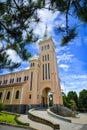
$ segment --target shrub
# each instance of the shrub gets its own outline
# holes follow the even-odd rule
[[[0,103],[0,111],[4,110],[4,106],[5,107],[3,103]]]

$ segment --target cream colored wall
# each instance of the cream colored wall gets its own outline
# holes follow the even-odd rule
[[[2,81],[2,84],[4,80],[8,80],[8,82],[9,83],[0,85],[0,92],[4,93],[2,94],[2,98],[1,98],[0,102],[2,102],[7,105],[8,104],[25,104],[29,101],[27,101],[28,95],[28,93],[26,97],[26,95],[27,89],[29,92],[29,79],[25,81],[24,80],[24,76],[28,76],[29,78],[29,70],[24,70],[26,71],[17,72],[4,75],[0,76],[0,81]],[[19,90],[20,93],[19,98],[20,99],[15,99],[15,95],[17,90]],[[6,97],[9,90],[11,94],[10,96],[10,99],[6,99]],[[21,77],[21,82],[19,83],[16,82],[17,78],[18,78]],[[10,79],[13,79],[14,77],[14,83],[10,83]]]
[[[35,59],[35,60],[30,61],[30,63],[35,63],[35,66],[30,68],[30,75],[32,71],[33,72],[33,76],[32,85],[32,91],[29,91],[29,94],[31,94],[31,99],[29,99],[29,103],[34,105],[38,104],[38,95],[39,81],[39,76],[38,78],[39,70],[39,63],[40,65],[39,60]],[[31,80],[31,79],[30,78],[30,80]],[[29,88],[30,90],[30,87]]]
[[[48,88],[51,88],[51,90],[53,93],[53,104],[62,104],[63,102],[62,101],[62,97],[60,85],[60,81],[58,80],[59,76],[58,71],[57,61],[55,51],[55,46],[51,38],[48,40],[42,41],[39,43],[40,47],[40,58],[41,64],[41,68],[40,72],[41,71],[40,81],[40,85],[41,91],[40,92],[42,95],[42,90],[46,88],[49,86],[51,86]],[[42,64],[48,64],[46,63],[50,63],[50,80],[42,80]],[[43,63],[42,58],[42,56],[47,54],[48,54],[49,54],[49,55],[50,60],[48,61],[44,61]],[[50,48],[46,50],[42,51],[42,46],[48,45],[47,44],[51,45],[50,46]],[[42,96],[41,94],[40,98]],[[41,103],[41,98],[40,101]]]

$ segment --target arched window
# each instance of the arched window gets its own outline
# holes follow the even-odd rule
[[[19,79],[19,82],[21,82],[21,76]]]
[[[7,99],[11,98],[10,97],[10,90],[7,94],[6,100]]]
[[[26,75],[24,78],[24,81],[26,81]]]
[[[31,66],[32,68],[32,64],[31,62]]]
[[[27,81],[29,79],[28,75],[27,77]]]
[[[33,63],[33,68],[35,65],[35,63]]]
[[[50,47],[48,43],[47,48],[48,50]]]
[[[18,99],[19,97],[19,89],[18,91],[17,89],[15,98]]]
[[[49,53],[47,56],[48,62],[49,60]]]
[[[0,100],[2,97],[2,92],[0,92]]]
[[[47,60],[47,56],[45,54],[45,62]]]
[[[43,50],[43,45],[41,48],[42,52]]]
[[[44,63],[44,56],[42,56],[42,60]]]

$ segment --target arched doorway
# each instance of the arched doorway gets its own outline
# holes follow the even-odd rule
[[[52,106],[53,102],[52,93],[50,88],[48,87],[47,87],[43,89],[42,92],[41,99],[42,107],[47,107]]]

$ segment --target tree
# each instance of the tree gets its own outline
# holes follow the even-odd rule
[[[63,26],[59,25],[58,28],[59,33],[62,33],[63,35],[61,40],[61,44],[64,45],[74,39],[77,35],[77,30],[76,32],[77,28],[81,25],[80,24],[84,23],[87,24],[87,0],[50,0],[51,2],[51,9],[53,6],[54,11],[55,10],[61,11],[59,12],[64,15],[65,19],[65,24],[67,25]],[[75,25],[76,23],[77,18],[79,20],[79,24],[72,26],[73,22],[71,25],[70,20],[73,16],[74,17]]]
[[[75,117],[75,110],[77,109],[76,104],[74,100],[70,100],[70,107],[72,111],[72,117]]]
[[[86,109],[87,111],[87,90],[83,89],[79,94],[79,109]]]
[[[70,91],[69,93],[68,91],[67,97],[70,103],[71,101],[72,99],[75,103],[78,108],[78,97],[76,92],[74,91]]]
[[[64,95],[63,98],[63,105],[66,107],[70,108],[70,103],[66,95]]]
[[[87,1],[85,0],[43,0],[35,0],[37,1],[29,0],[1,0],[0,5],[0,43],[1,41],[0,50],[0,69],[7,68],[11,68],[11,69],[20,65],[19,63],[15,63],[10,60],[9,60],[8,56],[9,57],[6,52],[6,50],[11,49],[15,50],[20,57],[24,60],[27,60],[31,55],[28,51],[27,53],[26,45],[33,41],[36,41],[38,37],[34,33],[34,27],[31,25],[34,25],[34,23],[38,23],[40,20],[40,18],[38,16],[38,10],[42,9],[43,8],[53,11],[53,12],[58,11],[65,17],[65,26],[58,25],[57,30],[59,32],[58,36],[61,32],[63,35],[62,34],[61,44],[64,45],[75,38],[77,35],[76,29],[80,26],[78,25],[72,26],[69,20],[72,17],[79,19],[79,22],[87,23]]]
[[[27,45],[31,42],[33,42],[37,40],[37,38],[34,34],[33,36],[33,29],[31,24],[38,23],[39,19],[37,16],[37,8],[39,8],[39,2],[32,2],[31,0],[27,1],[23,0],[5,0],[0,2],[0,69],[7,68],[14,69],[12,68],[19,67],[20,63],[14,63],[10,58],[9,60],[9,55],[5,52],[10,49],[15,50],[18,55],[23,59],[21,60],[26,60],[32,55],[27,51],[26,46]]]

